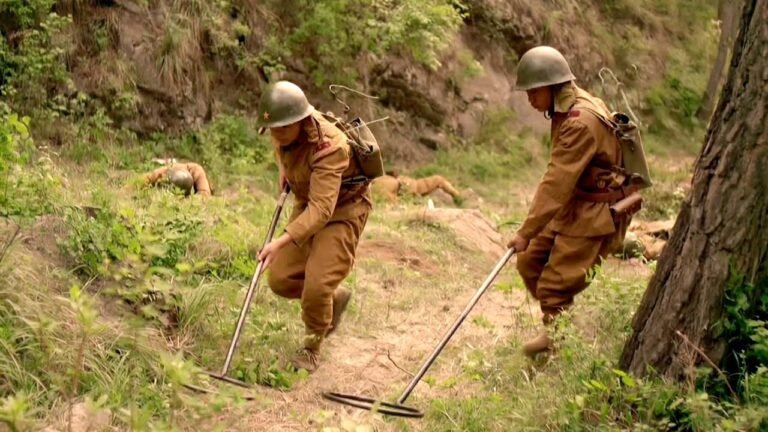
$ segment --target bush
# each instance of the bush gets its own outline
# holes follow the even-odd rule
[[[303,58],[316,86],[323,86],[332,82],[348,82],[356,78],[355,67],[357,60],[371,56],[379,56],[392,53],[405,53],[418,62],[434,69],[440,66],[439,58],[442,51],[449,46],[453,32],[457,30],[462,22],[461,4],[454,0],[335,0],[319,2],[296,0],[285,4],[280,8],[299,18],[295,28],[282,29],[288,34],[286,41],[274,38],[268,51],[274,56]]]
[[[196,202],[182,200],[167,196],[178,192],[170,191],[166,194],[161,194],[150,197],[149,206],[145,209],[130,207],[122,207],[115,210],[106,198],[97,199],[98,207],[95,218],[78,211],[69,211],[67,217],[71,230],[68,238],[64,244],[64,248],[81,266],[82,271],[89,276],[107,275],[110,263],[121,263],[130,257],[139,258],[151,266],[173,269],[184,262],[188,246],[197,235],[202,227],[202,219],[195,214]]]
[[[53,13],[44,16],[40,16],[40,9],[52,2],[38,1],[31,6],[14,5],[9,10],[16,13],[21,27],[17,36],[19,40],[17,46],[11,47],[3,36],[0,40],[0,69],[3,73],[0,77],[0,92],[18,112],[30,112],[49,105],[50,99],[69,78],[63,59],[64,48],[60,43],[60,36],[66,32],[71,22],[69,18],[59,16]]]
[[[6,217],[10,216],[29,217],[47,213],[53,210],[54,202],[58,192],[57,188],[58,184],[51,173],[54,169],[53,165],[49,159],[39,154],[35,149],[29,133],[29,117],[20,118],[15,114],[0,114],[0,192],[0,216]]]

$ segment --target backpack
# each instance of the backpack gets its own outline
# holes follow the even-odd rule
[[[372,180],[385,174],[382,155],[377,140],[368,126],[361,118],[357,117],[348,122],[341,118],[337,117],[332,112],[322,113],[325,119],[345,133],[354,156],[363,175],[344,180],[343,184],[370,183]]]
[[[579,108],[588,110],[600,119],[613,133],[616,137],[620,147],[622,158],[622,162],[620,167],[612,167],[619,169],[626,178],[629,184],[635,186],[640,189],[649,188],[652,184],[648,166],[638,126],[631,119],[628,115],[622,112],[613,112],[608,118],[597,110],[583,104]]]

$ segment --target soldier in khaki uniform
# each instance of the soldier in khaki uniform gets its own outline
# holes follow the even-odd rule
[[[628,221],[615,221],[609,207],[632,192],[622,187],[617,189],[609,187],[615,175],[611,169],[621,165],[621,150],[617,139],[597,114],[610,117],[610,112],[602,101],[576,86],[575,79],[567,62],[560,52],[551,47],[541,46],[532,49],[523,55],[518,66],[517,88],[527,91],[530,104],[551,119],[552,148],[548,168],[536,191],[527,217],[508,246],[516,248],[518,270],[528,290],[540,303],[545,325],[550,324],[555,316],[573,304],[574,297],[588,286],[586,279],[587,272],[604,257],[621,247]],[[545,329],[538,336],[524,344],[523,351],[530,356],[551,349],[551,341]]]
[[[398,196],[405,191],[420,196],[426,196],[439,189],[450,195],[456,201],[460,198],[460,194],[447,179],[439,175],[435,175],[424,178],[416,179],[406,176],[401,176],[394,173],[377,178],[373,182],[373,187],[384,195],[389,201],[396,201]]]
[[[439,175],[435,175],[424,178],[416,179],[405,176],[397,176],[397,178],[406,189],[415,194],[421,196],[426,196],[439,189],[447,193],[455,200],[460,198],[460,193],[445,178]]]
[[[367,184],[349,184],[345,181],[361,174],[351,149],[343,132],[319,115],[308,102],[302,90],[292,82],[280,81],[266,88],[262,96],[259,109],[259,123],[270,130],[280,171],[280,184],[288,183],[295,197],[295,204],[284,234],[264,247],[258,255],[270,269],[269,285],[276,294],[291,299],[300,299],[306,332],[303,347],[292,360],[293,367],[311,372],[317,369],[320,346],[327,335],[337,329],[341,317],[351,297],[351,292],[338,286],[349,273],[354,263],[356,248],[372,207],[372,203]]]
[[[199,164],[193,163],[175,163],[173,164],[159,168],[149,173],[145,177],[145,182],[150,185],[160,184],[166,181],[180,188],[188,195],[193,192],[202,196],[212,196],[212,187],[203,168]]]

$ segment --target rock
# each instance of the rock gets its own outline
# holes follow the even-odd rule
[[[95,409],[87,406],[87,404],[82,402],[72,406],[72,417],[71,432],[96,432],[109,430],[111,421],[111,414],[109,410],[105,409]]]
[[[441,133],[432,133],[419,137],[419,142],[428,148],[432,150],[444,149],[449,147],[449,141],[447,137],[444,133],[440,132]]]
[[[428,196],[435,201],[438,205],[438,207],[455,207],[454,200],[452,196],[441,189],[437,189]]]
[[[399,69],[388,63],[375,66],[371,72],[373,79],[374,88],[382,94],[381,101],[384,105],[407,113],[412,116],[422,119],[433,126],[439,127],[443,125],[449,112],[446,102],[438,97],[430,94],[430,88],[427,76],[412,71]]]
[[[495,259],[499,258],[504,252],[503,240],[494,223],[484,216],[479,210],[473,209],[439,208],[429,210],[422,210],[414,215],[412,219],[419,219],[440,224],[454,232],[459,242],[469,249],[480,251]]]

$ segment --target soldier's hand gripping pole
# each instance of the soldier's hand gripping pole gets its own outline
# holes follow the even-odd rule
[[[514,248],[510,248],[498,262],[492,271],[469,302],[461,314],[451,326],[417,373],[412,379],[395,403],[389,403],[365,397],[331,392],[325,392],[321,395],[327,399],[347,405],[368,410],[375,410],[379,413],[396,416],[418,418],[423,416],[422,412],[414,408],[404,405],[409,396],[437,358],[476,304],[491,285],[501,270],[516,252]]]
[[[236,327],[235,327],[227,355],[220,374],[209,373],[210,376],[226,382],[244,387],[250,387],[247,383],[231,378],[227,376],[236,348],[238,342],[251,304],[252,299],[257,288],[263,271],[263,262],[259,261],[246,294]],[[283,207],[291,188],[286,184],[280,196],[262,247],[262,250],[272,239]]]

